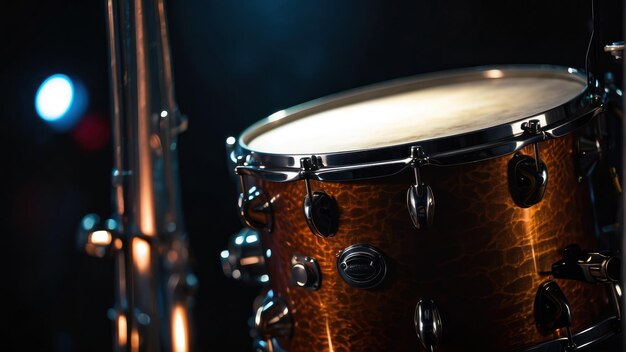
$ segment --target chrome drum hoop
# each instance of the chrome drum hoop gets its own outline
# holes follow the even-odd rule
[[[285,182],[306,178],[323,181],[336,182],[369,179],[394,175],[411,166],[413,160],[410,154],[411,147],[420,145],[430,165],[455,165],[485,160],[513,153],[528,145],[549,139],[561,137],[584,125],[603,108],[596,87],[589,87],[586,83],[586,76],[576,69],[558,66],[538,65],[523,66],[494,66],[441,72],[386,82],[315,100],[281,111],[254,124],[242,133],[236,143],[229,146],[228,155],[238,174],[255,176],[273,182]],[[498,70],[502,77],[558,77],[585,83],[585,88],[579,95],[561,105],[534,116],[484,129],[456,135],[384,147],[351,151],[314,154],[318,164],[315,170],[306,172],[300,169],[300,159],[313,157],[308,154],[274,154],[255,151],[248,148],[247,143],[264,132],[292,121],[315,113],[400,92],[449,83],[458,83],[490,77],[489,71]],[[539,133],[531,134],[525,132],[522,126],[532,120],[538,120],[540,127]]]
[[[573,335],[573,341],[576,346],[572,351],[581,350],[606,340],[620,332],[620,320],[615,317],[610,317],[580,332]],[[568,341],[566,337],[551,340],[529,348],[522,350],[524,352],[559,352],[568,351],[567,346]]]

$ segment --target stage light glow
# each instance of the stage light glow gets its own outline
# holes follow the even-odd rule
[[[60,132],[64,132],[73,128],[82,118],[88,106],[88,96],[86,88],[80,80],[68,76],[64,74],[57,73],[45,79],[39,87],[35,95],[34,107],[37,114],[49,127]]]
[[[74,98],[74,84],[68,76],[61,74],[55,74],[46,79],[39,88],[36,94],[35,105],[37,112],[42,119],[46,121],[54,121],[63,117],[71,108]]]

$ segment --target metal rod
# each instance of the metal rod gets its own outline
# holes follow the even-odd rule
[[[114,150],[113,193],[115,213],[122,244],[116,256],[116,285],[115,302],[116,318],[115,349],[119,351],[177,351],[185,352],[190,350],[189,285],[195,281],[189,269],[188,258],[188,245],[181,214],[176,143],[179,114],[175,101],[164,4],[162,0],[106,0],[109,52],[111,97]]]

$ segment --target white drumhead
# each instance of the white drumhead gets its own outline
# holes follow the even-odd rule
[[[420,88],[342,106],[304,116],[272,128],[252,138],[247,144],[248,149],[260,152],[278,154],[309,154],[353,151],[390,146],[456,135],[501,125],[537,115],[568,102],[586,89],[586,81],[562,76],[497,77],[497,69],[491,78],[488,74],[479,79]]]

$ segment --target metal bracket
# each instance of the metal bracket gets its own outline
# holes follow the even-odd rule
[[[239,156],[237,159],[237,166],[234,170],[240,179],[240,187],[241,191],[238,203],[240,216],[245,225],[255,230],[271,232],[273,224],[273,213],[271,203],[265,194],[261,189],[254,186],[248,189],[245,182],[245,174],[240,171],[240,167],[244,166],[245,162],[243,157]]]
[[[321,159],[313,155],[310,157],[300,158],[300,176],[304,179],[306,191],[306,195],[303,202],[303,210],[306,222],[312,232],[316,235],[322,237],[334,236],[338,229],[339,217],[339,210],[336,201],[333,197],[322,191],[313,192],[310,183],[310,175],[321,166]]]
[[[429,163],[429,158],[424,154],[423,149],[419,146],[412,146],[410,151],[411,159],[410,166],[414,170],[415,184],[409,187],[407,194],[407,206],[412,222],[417,229],[427,229],[431,227],[433,222],[435,206],[435,199],[431,187],[423,182],[421,177],[420,168]]]
[[[527,208],[541,201],[545,193],[548,180],[548,173],[546,165],[541,161],[538,142],[533,142],[534,154],[534,158],[518,153],[509,161],[508,170],[508,180],[510,193],[515,203],[522,208]],[[541,131],[539,120],[531,120],[522,124],[521,128],[525,134],[532,136],[539,136],[541,140],[545,139],[545,132]]]
[[[614,59],[618,60],[623,58],[624,46],[624,41],[619,41],[604,46],[604,52],[611,54],[614,58]]]

